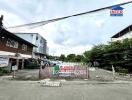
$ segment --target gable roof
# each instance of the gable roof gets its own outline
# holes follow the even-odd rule
[[[110,9],[113,10],[123,10],[125,8],[118,6],[114,6]]]
[[[116,34],[111,37],[112,38],[117,38],[126,34],[130,31],[132,31],[132,24],[128,26],[120,31]],[[129,29],[130,29],[130,30],[129,31]]]
[[[3,32],[3,34],[13,38],[19,42],[22,42],[26,44],[31,46],[35,46],[36,47],[35,45],[29,42],[18,36],[13,33],[12,33],[1,27],[0,28],[0,34],[2,34]]]

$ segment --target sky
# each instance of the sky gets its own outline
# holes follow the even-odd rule
[[[110,9],[98,12],[85,15],[71,18],[51,23],[40,27],[32,28],[25,28],[9,29],[9,31],[14,32],[36,32],[38,33],[46,39],[48,44],[47,44],[49,48],[49,54],[52,55],[70,54],[74,53],[77,54],[81,54],[86,51],[91,49],[94,45],[102,44],[106,44],[110,41],[112,36],[129,25],[132,24],[132,3],[122,6],[124,9],[123,17],[111,17],[110,14]],[[82,12],[84,12],[115,4],[130,1],[132,0],[0,0],[0,15],[4,15],[4,26],[6,27],[18,25],[35,22],[39,21],[52,19],[54,18],[66,16]]]

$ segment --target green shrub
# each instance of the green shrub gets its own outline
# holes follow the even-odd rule
[[[119,73],[128,73],[128,69],[122,68],[123,69],[119,69]]]
[[[10,71],[8,69],[4,68],[0,68],[0,75],[2,75],[10,73]]]
[[[32,64],[34,63],[30,64],[29,64],[25,66],[25,69],[36,69],[40,68],[40,65],[36,64]]]

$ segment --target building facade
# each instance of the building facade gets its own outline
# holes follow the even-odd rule
[[[45,57],[45,56],[47,53],[47,43],[46,39],[45,39],[40,35],[37,33],[15,33],[16,35],[24,39],[33,44],[37,46],[38,47],[35,47],[33,48],[32,57],[38,59],[36,58],[41,58]]]
[[[2,67],[3,62],[5,63],[6,61],[8,65],[6,66],[10,66],[10,67],[14,65],[17,65],[18,67],[18,69],[20,69],[24,68],[24,59],[31,58],[32,56],[33,47],[36,46],[31,43],[27,41],[22,38],[19,37],[13,33],[12,33],[8,31],[2,27],[0,27],[0,57],[1,61],[0,65],[1,65],[0,67]],[[7,60],[4,60],[5,59]]]
[[[8,31],[3,28],[0,28],[0,55],[8,55],[12,56],[16,54],[18,54],[22,56],[23,57],[31,58],[32,56],[33,45],[34,46],[36,46],[31,43],[23,39]]]
[[[115,41],[122,40],[128,38],[132,38],[132,25],[131,25],[127,27],[122,30],[116,34],[111,37],[112,42]]]

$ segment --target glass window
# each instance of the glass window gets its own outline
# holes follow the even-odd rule
[[[6,44],[6,46],[13,47],[14,48],[18,48],[18,42],[17,42],[13,40],[8,38]]]
[[[22,46],[22,50],[27,51],[27,45],[23,44]]]

